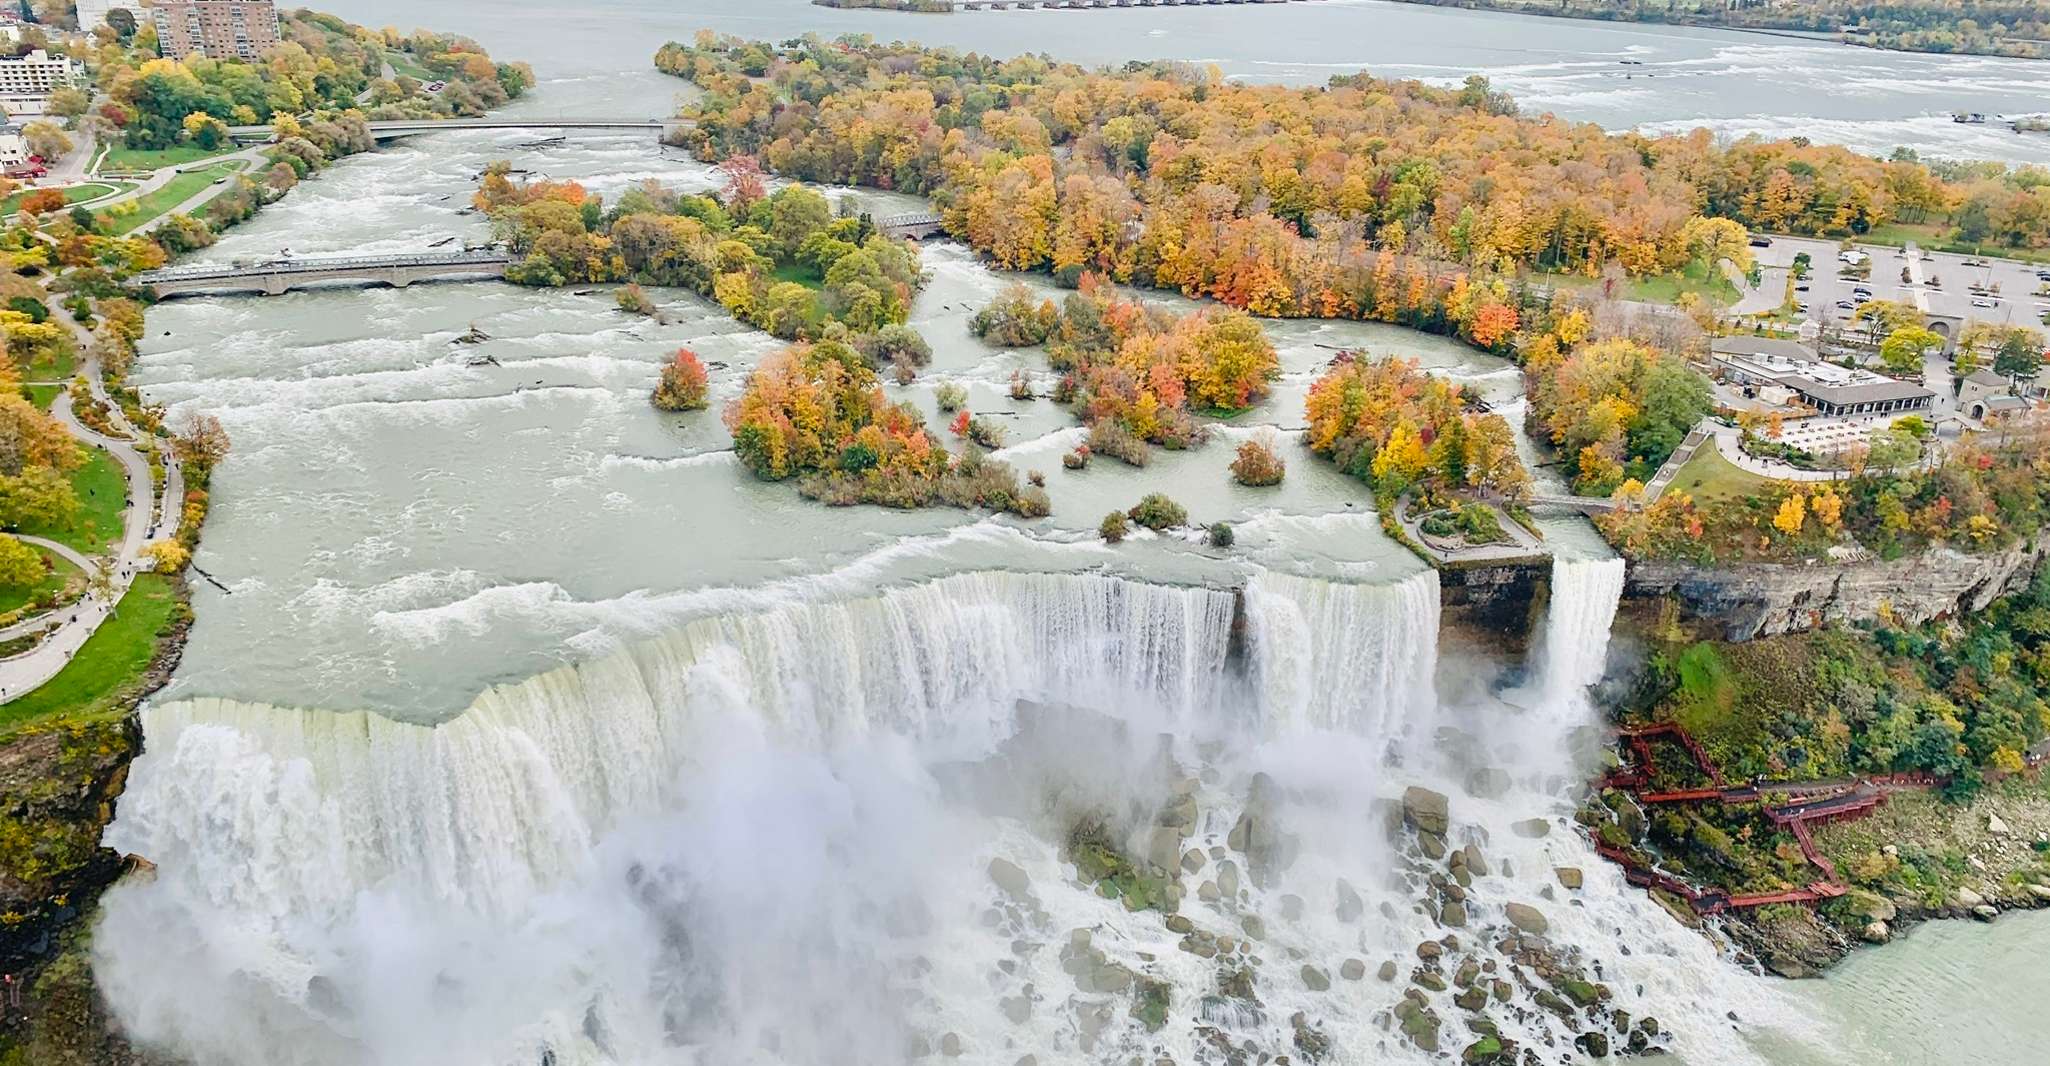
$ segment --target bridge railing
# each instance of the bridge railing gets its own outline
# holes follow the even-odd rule
[[[511,261],[507,253],[496,251],[407,255],[327,257],[282,259],[253,263],[210,264],[161,269],[137,274],[133,280],[139,284],[148,284],[217,278],[248,277],[278,274],[323,272],[343,270],[413,267],[460,267],[504,264]]]

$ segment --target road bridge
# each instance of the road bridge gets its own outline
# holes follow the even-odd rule
[[[140,273],[132,281],[158,298],[201,292],[253,292],[275,295],[320,282],[350,281],[403,288],[419,280],[488,280],[502,278],[511,261],[510,255],[492,248],[454,253],[420,253],[374,256],[287,258],[178,267]]]
[[[372,137],[381,142],[428,133],[470,129],[499,130],[545,130],[609,132],[653,131],[659,134],[673,128],[690,125],[690,120],[681,118],[619,118],[576,116],[555,116],[551,117],[498,117],[410,120],[375,120],[367,123]],[[256,143],[274,139],[274,127],[267,124],[233,126],[229,128],[230,138],[243,143]]]

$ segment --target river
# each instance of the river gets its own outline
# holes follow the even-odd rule
[[[687,293],[655,290],[661,321],[621,315],[609,295],[478,284],[174,301],[153,309],[135,378],[152,401],[220,416],[234,440],[197,562],[228,587],[195,589],[197,620],[181,669],[144,714],[147,742],[108,842],[156,861],[158,877],[110,892],[96,962],[111,1001],[134,1031],[207,1063],[883,1063],[954,1037],[973,1061],[1122,1061],[1150,1050],[1193,1064],[1226,1041],[1289,1054],[1298,1011],[1345,1063],[1422,1060],[1384,1028],[1394,989],[1337,978],[1345,960],[1405,960],[1444,930],[1418,909],[1428,867],[1362,816],[1419,782],[1454,796],[1452,840],[1482,847],[1494,867],[1471,885],[1474,925],[1500,924],[1506,902],[1536,902],[1633,1016],[1658,1015],[1687,1061],[1829,1062],[1865,1004],[1897,1001],[1899,981],[1844,980],[1801,991],[1743,975],[1623,881],[1568,825],[1571,785],[1589,770],[1587,684],[1601,673],[1622,570],[1578,519],[1546,523],[1560,551],[1550,609],[1528,660],[1441,650],[1436,578],[1381,534],[1367,497],[1294,444],[1304,392],[1337,347],[1405,355],[1479,388],[1519,423],[1516,368],[1439,339],[1363,323],[1271,323],[1285,372],[1272,399],[1201,447],[1136,468],[1060,469],[1079,433],[1065,409],[1003,395],[1014,369],[1051,384],[1037,353],[989,350],[966,334],[966,315],[1009,280],[942,242],[912,316],[936,355],[917,383],[889,390],[931,412],[937,381],[967,383],[973,408],[1007,426],[1006,460],[1045,473],[1056,511],[1037,523],[937,511],[828,510],[739,470],[715,412],[664,416],[646,403],[659,363],[684,344],[711,362],[714,408],[775,345]],[[1311,60],[1452,78],[1468,63],[1572,115],[1621,123],[1800,121],[1705,109],[1722,81],[1762,109],[1794,97],[1738,70],[1875,64],[1859,104],[1803,98],[1873,139],[1923,128],[1908,81],[1937,77],[1932,60],[1754,37],[1331,2],[1258,9],[910,17],[724,1],[687,19],[653,5],[435,5],[436,27],[472,29],[499,54],[533,59],[543,82],[523,114],[645,114],[666,108],[680,85],[645,69],[654,46],[703,24],[765,35],[854,28],[1104,60],[1144,54],[1206,59],[1246,76],[1321,77]],[[427,136],[339,164],[201,254],[206,258],[413,248],[487,232],[459,208],[495,158],[612,194],[641,179],[706,187],[709,169],[630,135],[533,144],[531,134],[467,131]],[[1223,963],[1182,949],[1157,919],[1078,887],[1059,862],[1063,811],[1147,812],[1194,797],[1190,889],[1240,881],[1239,816],[1275,820],[1291,857],[1238,891],[1184,905],[1200,929],[1244,938],[1258,1000],[1211,1003]],[[1233,551],[1147,533],[1113,549],[1092,535],[1099,517],[1157,489],[1239,532]],[[1244,490],[1225,476],[1235,440],[1278,431],[1290,471],[1278,490]],[[1172,990],[1168,1022],[1156,1031],[1134,1021],[1131,987],[1127,970]],[[1566,1047],[1541,1011],[1500,1015],[1505,1036]],[[418,5],[340,3],[357,22],[410,24]],[[1586,51],[1641,58],[1670,77],[1618,80]],[[989,882],[995,858],[1024,871],[1024,899]],[[2039,68],[1966,59],[1991,84]],[[1913,961],[1940,938],[1919,934],[1880,956]],[[1471,772],[1504,767],[1505,791],[1466,789]],[[1583,890],[1559,894],[1553,866],[1585,870]],[[1559,828],[1535,839],[1510,828],[1535,815]],[[839,189],[879,212],[905,199]],[[1760,1045],[1729,1044],[1727,1010]]]

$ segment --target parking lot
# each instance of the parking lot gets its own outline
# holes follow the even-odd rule
[[[1913,304],[1934,315],[2004,324],[2040,326],[2050,309],[2050,295],[2041,294],[2050,284],[2037,276],[2039,271],[2050,272],[2050,266],[2000,259],[1972,260],[1956,254],[1921,252],[1920,264],[1911,264],[1902,249],[1858,244],[1857,249],[1871,256],[1871,275],[1863,281],[1840,277],[1839,247],[1837,241],[1773,236],[1771,246],[1750,249],[1762,269],[1760,285],[1747,291],[1732,311],[1739,314],[1761,314],[1779,309],[1784,299],[1786,275],[1798,253],[1806,251],[1812,260],[1805,290],[1794,295],[1809,307],[1800,319],[1838,327],[1849,325],[1856,304],[1864,299],[1853,290],[1867,288],[1872,298]],[[1915,285],[1912,267],[1919,265],[1923,284]]]

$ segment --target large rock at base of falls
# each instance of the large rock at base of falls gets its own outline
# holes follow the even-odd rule
[[[1405,791],[1402,799],[1404,819],[1411,827],[1443,837],[1449,827],[1449,800],[1444,794],[1418,786],[1410,786]]]
[[[1494,799],[1506,795],[1512,786],[1512,781],[1509,774],[1501,769],[1489,767],[1476,770],[1469,774],[1465,782],[1466,791],[1473,796],[1484,799]]]
[[[1031,900],[1030,878],[1021,867],[998,856],[991,860],[988,867],[988,873],[992,881],[1006,894],[1021,901]]]
[[[1523,903],[1512,902],[1505,905],[1505,916],[1518,929],[1528,934],[1542,936],[1548,932],[1548,921],[1542,913],[1534,907]]]

